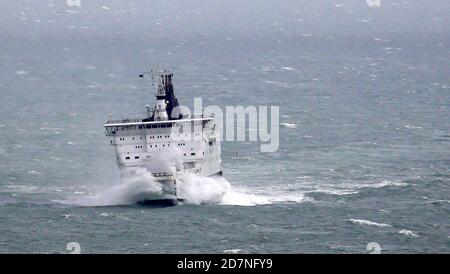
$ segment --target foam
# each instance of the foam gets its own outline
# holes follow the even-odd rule
[[[296,128],[297,126],[296,124],[290,123],[281,123],[281,126],[285,128],[289,128],[293,129],[291,128]]]
[[[199,205],[204,204],[238,206],[251,206],[264,205],[276,203],[299,203],[311,200],[305,197],[303,193],[298,192],[286,194],[286,190],[269,189],[261,190],[239,186],[234,186],[223,177],[206,177],[188,173],[180,177],[177,182],[178,196],[184,199],[182,204],[190,204]],[[84,195],[80,192],[64,201],[57,201],[66,204],[71,204],[83,206],[104,206],[125,205],[134,204],[145,199],[157,199],[163,197],[162,185],[151,176],[151,173],[142,168],[135,170],[132,174],[124,175],[122,183],[107,187],[103,186],[95,190],[94,194]]]
[[[149,172],[145,171],[145,169],[137,169],[133,171],[133,175],[124,175],[122,183],[107,187],[104,186],[97,189],[96,193],[92,195],[73,197],[61,202],[68,204],[73,204],[83,206],[102,206],[125,205],[136,203],[148,197],[156,197],[162,194],[162,187],[160,183],[156,182]]]
[[[306,200],[303,194],[299,193],[288,195],[280,191],[271,189],[266,192],[256,191],[255,189],[235,186],[222,177],[204,177],[192,174],[187,174],[181,178],[178,185],[179,195],[185,199],[185,203],[192,204],[212,204],[225,205],[248,206],[265,205],[274,203],[291,202],[299,203]]]
[[[223,253],[228,254],[247,254],[248,252],[242,249],[227,249],[229,250],[224,250]]]
[[[349,219],[350,222],[362,225],[374,226],[381,227],[391,227],[391,225],[383,223],[379,223],[368,220],[360,219]]]
[[[419,237],[418,234],[417,234],[414,232],[410,230],[403,229],[399,231],[398,232],[398,233],[406,236],[417,237]]]

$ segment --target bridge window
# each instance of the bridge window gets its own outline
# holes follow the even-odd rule
[[[131,158],[127,156],[125,159],[128,160]]]
[[[191,156],[195,156],[195,153],[191,153]]]
[[[139,159],[139,156],[136,156],[133,158],[138,159]]]

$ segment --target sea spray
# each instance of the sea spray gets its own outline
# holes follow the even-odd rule
[[[146,198],[152,197],[156,198],[162,194],[162,186],[159,182],[155,181],[151,173],[143,168],[136,168],[122,173],[122,183],[113,185],[108,187],[103,186],[95,191],[95,194],[87,196],[75,197],[64,202],[66,203],[79,205],[83,206],[107,206],[133,204],[139,202]]]
[[[167,172],[174,173],[183,169],[183,154],[181,150],[174,146],[170,146],[172,147],[166,149],[163,153],[158,154],[158,157],[154,157],[146,159],[143,164],[148,171],[156,173],[162,172],[167,173]],[[130,172],[128,168],[122,171],[121,170],[122,177],[130,175],[131,177],[133,171]]]
[[[197,205],[204,204],[229,205],[242,206],[250,206],[270,204],[280,202],[302,202],[307,200],[302,193],[291,194],[289,195],[279,190],[271,189],[264,191],[233,185],[222,176],[216,176],[210,177],[189,173],[184,173],[177,180],[177,189],[178,197],[183,199],[183,204],[193,204]],[[76,196],[60,202],[67,204],[74,204],[84,206],[108,206],[133,204],[148,199],[158,199],[165,198],[162,188],[162,184],[155,179],[150,171],[142,167],[137,168],[129,168],[121,171],[121,182],[113,184],[109,186],[104,184],[94,187],[88,192],[93,194],[87,196],[78,194]],[[176,164],[175,157],[169,157],[171,158],[164,161]],[[171,166],[171,170],[178,169],[174,166]]]
[[[213,204],[224,205],[247,206],[264,205],[279,202],[297,202],[299,203],[307,200],[302,193],[298,193],[298,195],[286,195],[269,189],[270,193],[264,192],[260,192],[256,193],[253,189],[235,186],[221,176],[207,177],[194,174],[184,174],[177,183],[179,196],[183,198],[185,204]]]
[[[230,190],[231,186],[229,182],[222,177],[215,177],[217,178],[200,176],[193,174],[186,174],[179,179],[177,184],[179,196],[183,198],[186,203],[195,204],[217,204],[221,202],[225,194]]]

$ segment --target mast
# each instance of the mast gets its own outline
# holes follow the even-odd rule
[[[151,70],[152,78],[155,81],[153,85],[155,86],[156,105],[151,116],[144,120],[162,121],[169,120],[174,120],[182,118],[180,115],[176,115],[173,111],[179,104],[177,99],[174,93],[172,81],[173,73],[166,69],[162,70],[159,69],[155,70]],[[147,113],[150,113],[148,107],[147,109]],[[139,77],[143,77],[142,73]]]

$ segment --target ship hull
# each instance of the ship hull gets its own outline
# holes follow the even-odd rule
[[[149,200],[145,200],[137,202],[138,205],[146,206],[159,207],[166,207],[175,206],[179,204],[182,200],[183,199],[179,199],[175,198],[177,199],[165,199]]]

